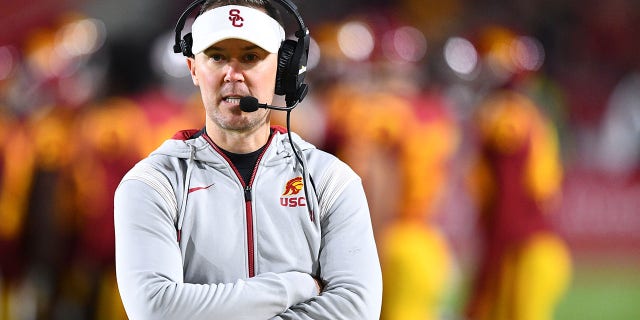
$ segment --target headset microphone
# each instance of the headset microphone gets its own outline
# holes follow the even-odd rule
[[[240,109],[244,112],[254,112],[261,108],[276,110],[281,111],[291,111],[296,105],[289,107],[281,107],[260,103],[259,104],[258,99],[252,96],[245,96],[240,99],[239,105]]]

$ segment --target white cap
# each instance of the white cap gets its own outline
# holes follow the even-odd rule
[[[285,36],[284,30],[278,22],[263,11],[245,6],[228,5],[209,10],[197,17],[192,26],[192,31],[193,41],[192,50],[193,54],[198,54],[217,42],[228,39],[242,39],[257,45],[269,52],[273,53],[277,53]]]

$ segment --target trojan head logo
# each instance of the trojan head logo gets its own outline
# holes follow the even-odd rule
[[[287,207],[291,207],[306,206],[306,199],[303,197],[295,197],[302,189],[304,187],[302,177],[297,177],[288,181],[285,186],[284,191],[281,198],[280,197],[280,202],[281,206]]]
[[[302,189],[303,186],[302,177],[297,177],[288,181],[285,187],[284,193],[282,195],[284,196],[295,195],[299,193]]]
[[[240,10],[236,9],[231,9],[229,12],[229,19],[234,27],[242,27],[244,19],[240,16]]]

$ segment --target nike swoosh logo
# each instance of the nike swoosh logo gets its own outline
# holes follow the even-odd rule
[[[188,191],[188,193],[191,193],[196,191],[203,190],[207,189],[213,186],[214,186],[215,183],[213,183],[207,186],[202,187],[198,187],[190,188]]]

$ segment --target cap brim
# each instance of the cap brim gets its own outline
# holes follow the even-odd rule
[[[192,51],[195,55],[215,44],[226,39],[241,39],[252,43],[271,53],[277,53],[285,36],[283,27],[274,19],[262,11],[250,7],[230,5],[212,9],[207,11],[198,17],[194,22],[192,29],[193,42]]]

